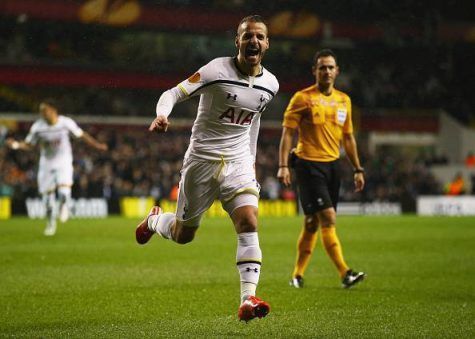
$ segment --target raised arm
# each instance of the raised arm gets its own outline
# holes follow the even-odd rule
[[[173,107],[178,103],[187,99],[193,96],[200,95],[201,91],[199,90],[209,82],[214,80],[217,78],[218,72],[212,61],[206,65],[200,68],[200,69],[187,79],[181,82],[176,86],[162,93],[156,106],[156,117],[149,126],[149,131],[166,132],[169,126],[168,117],[172,111]]]
[[[168,117],[176,103],[180,102],[186,99],[187,95],[177,86],[164,92],[161,95],[156,106],[156,118],[152,122],[149,127],[149,131],[166,132],[169,126]]]

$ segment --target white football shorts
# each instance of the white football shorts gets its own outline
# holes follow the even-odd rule
[[[73,186],[73,165],[64,165],[60,168],[43,167],[39,167],[37,179],[38,185],[38,190],[40,194],[44,194],[55,190],[59,186]]]
[[[224,209],[230,214],[238,207],[247,206],[253,206],[258,207],[258,201],[260,186],[255,177],[255,171],[253,161],[246,160],[244,161],[217,162],[196,160],[197,159],[187,159],[184,163],[181,172],[181,179],[179,185],[179,192],[177,204],[176,216],[178,220],[182,221],[185,226],[199,226],[202,215],[208,210],[215,200],[220,200]]]

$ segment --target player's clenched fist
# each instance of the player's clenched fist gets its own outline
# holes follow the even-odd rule
[[[168,128],[169,124],[168,120],[166,116],[161,115],[157,117],[156,117],[150,125],[149,127],[149,131],[164,132],[166,132]]]

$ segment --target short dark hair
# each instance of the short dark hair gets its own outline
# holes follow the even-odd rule
[[[50,98],[45,98],[40,101],[40,105],[42,103],[52,107],[58,111],[60,110],[60,107],[57,99],[49,97]]]
[[[324,57],[328,57],[330,56],[334,58],[335,59],[335,63],[338,64],[338,62],[336,54],[330,49],[323,49],[316,52],[313,59],[313,65],[317,65],[316,64],[319,58]]]
[[[240,33],[240,28],[243,23],[251,22],[258,23],[263,23],[267,28],[267,24],[264,20],[260,15],[251,15],[244,17],[240,22],[237,28],[237,33],[238,37]]]

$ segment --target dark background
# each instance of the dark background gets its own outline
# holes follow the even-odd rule
[[[294,198],[295,192],[284,189],[275,181],[277,152],[282,114],[293,92],[312,84],[312,57],[319,48],[332,48],[337,54],[341,72],[336,86],[351,96],[354,108],[354,120],[362,161],[367,171],[367,186],[363,194],[353,194],[351,168],[343,161],[345,177],[342,193],[343,201],[386,201],[401,202],[405,211],[414,211],[416,196],[423,194],[443,194],[445,182],[436,181],[430,170],[432,165],[448,163],[447,156],[434,146],[414,148],[380,147],[375,150],[368,149],[368,136],[373,132],[439,133],[438,115],[441,110],[452,115],[462,126],[475,127],[475,66],[475,1],[448,1],[441,3],[426,1],[274,1],[270,2],[238,1],[130,1],[124,0],[62,1],[4,0],[0,4],[0,102],[2,136],[25,137],[33,116],[21,113],[37,113],[37,104],[43,97],[55,97],[60,100],[62,112],[77,119],[82,127],[109,144],[111,151],[105,154],[92,151],[80,143],[75,144],[75,197],[106,197],[116,212],[119,197],[153,195],[157,200],[169,197],[177,181],[198,101],[193,100],[177,105],[171,117],[172,126],[165,136],[148,135],[144,124],[153,119],[157,100],[163,91],[175,85],[213,58],[235,55],[234,37],[238,23],[245,15],[260,14],[268,21],[271,46],[264,60],[264,66],[277,76],[282,90],[264,113],[257,160],[257,174],[263,189],[263,198]],[[1,150],[0,194],[13,196],[14,212],[22,212],[25,197],[36,195],[36,175],[37,153],[9,152],[4,146]]]

